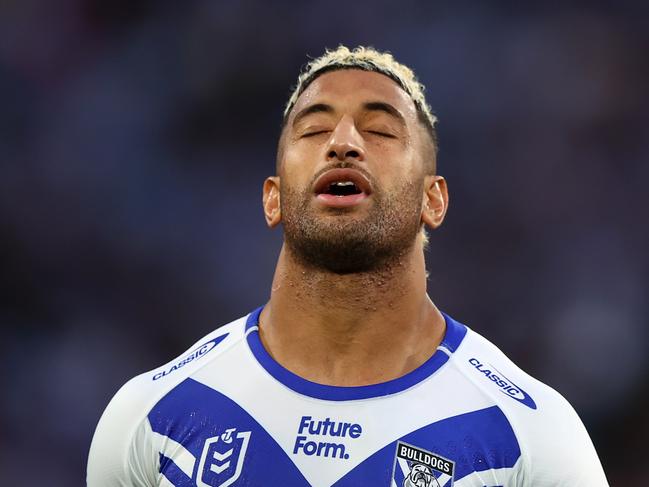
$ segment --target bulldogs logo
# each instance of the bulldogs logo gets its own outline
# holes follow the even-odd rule
[[[226,487],[232,485],[241,475],[251,432],[236,432],[236,428],[228,428],[223,434],[207,439],[205,442],[197,473],[197,486],[202,487]]]
[[[396,449],[393,473],[393,480],[394,484],[400,487],[452,487],[454,479],[454,470],[455,466],[454,462],[431,452],[399,441]]]
[[[403,487],[439,487],[439,483],[428,466],[421,464],[415,464],[408,475],[404,480]]]

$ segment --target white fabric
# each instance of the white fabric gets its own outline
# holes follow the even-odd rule
[[[298,393],[272,376],[259,363],[246,342],[245,317],[220,328],[202,339],[186,353],[157,369],[134,378],[118,391],[99,421],[89,454],[87,482],[90,487],[147,486],[173,485],[160,471],[160,453],[169,458],[190,478],[198,458],[177,441],[153,431],[147,417],[156,404],[187,379],[191,379],[229,398],[249,414],[277,443],[311,485],[319,487],[331,486],[378,451],[414,431],[449,418],[494,407],[500,410],[511,427],[521,453],[512,467],[482,470],[454,480],[440,476],[441,485],[468,486],[555,487],[602,487],[608,485],[598,457],[582,422],[567,401],[555,391],[523,372],[490,342],[469,329],[456,351],[441,350],[450,357],[441,368],[414,386],[391,395],[346,401],[323,400]],[[361,424],[363,433],[357,438],[341,438],[350,457],[343,462],[294,452],[297,429],[302,418],[308,415],[314,419]],[[536,409],[527,406],[504,392],[506,386],[487,376],[485,370],[490,369],[525,392],[536,403]],[[200,345],[225,334],[226,338],[202,356],[187,362],[156,380],[151,379],[179,364]],[[264,479],[259,477],[258,483],[244,485],[265,486]]]

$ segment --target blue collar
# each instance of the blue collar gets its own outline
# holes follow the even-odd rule
[[[385,382],[363,386],[353,386],[349,387],[325,385],[309,381],[289,371],[272,358],[261,342],[258,329],[259,317],[263,307],[259,307],[249,315],[246,325],[246,331],[254,329],[247,334],[247,342],[255,358],[264,369],[277,380],[295,392],[318,399],[334,401],[342,401],[374,398],[394,394],[405,390],[423,381],[434,373],[448,361],[449,357],[448,353],[453,353],[463,340],[467,332],[466,326],[454,320],[443,312],[446,324],[446,329],[444,337],[437,350],[429,359],[416,369],[401,377]]]

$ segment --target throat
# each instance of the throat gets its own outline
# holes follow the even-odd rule
[[[429,299],[426,294],[426,276],[422,252],[412,252],[381,267],[370,271],[341,274],[307,266],[285,245],[282,249],[273,282],[271,301],[296,316],[304,316],[304,319],[318,319],[329,324],[332,329],[340,328],[340,332],[347,332],[373,316],[387,317],[403,313],[405,309],[420,305],[421,301]]]
[[[287,369],[301,377],[322,384],[348,386],[368,385],[387,381],[401,376],[417,368],[431,356],[442,337],[439,330],[444,328],[443,319],[426,294],[426,283],[423,252],[404,259],[394,266],[374,272],[341,275],[301,267],[283,248],[273,283],[271,299],[260,316],[260,336],[266,349],[274,359]]]
[[[319,314],[331,316],[337,322],[356,322],[369,313],[378,312],[385,308],[390,309],[394,308],[407,292],[410,283],[402,279],[402,263],[397,265],[369,271],[345,274],[339,274],[311,269],[304,274],[291,288],[296,289],[295,298],[301,298],[301,302],[313,309],[319,310]]]
[[[378,384],[399,378],[415,370],[428,360],[435,352],[443,334],[430,308],[419,314],[419,318],[407,323],[396,317],[383,317],[372,314],[354,323],[337,321],[333,315],[326,318],[316,317],[302,321],[301,326],[284,333],[277,329],[272,308],[264,310],[260,319],[260,337],[265,348],[282,366],[302,378],[323,385],[351,387]]]

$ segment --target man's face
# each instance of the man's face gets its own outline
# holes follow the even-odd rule
[[[280,142],[278,170],[281,218],[284,225],[286,245],[307,265],[338,273],[346,273],[370,271],[396,260],[413,247],[421,226],[422,206],[425,200],[424,175],[431,162],[424,159],[427,135],[418,120],[415,106],[409,96],[389,77],[377,73],[351,69],[328,72],[315,79],[299,98],[289,117]]]

